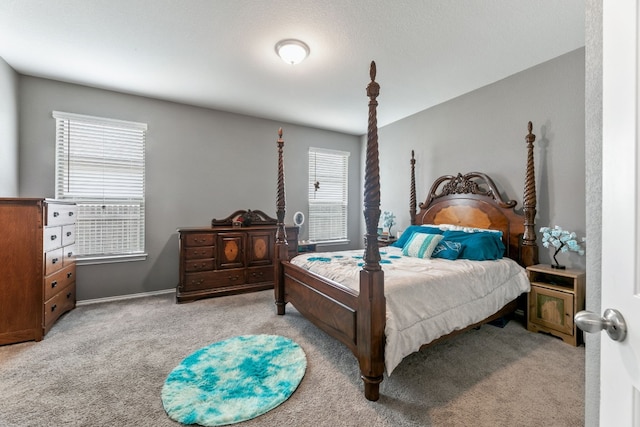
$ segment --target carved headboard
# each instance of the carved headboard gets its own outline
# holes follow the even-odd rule
[[[415,217],[414,224],[450,224],[487,229],[493,229],[502,231],[507,256],[523,264],[521,244],[525,228],[523,216],[515,212],[516,201],[503,199],[492,180],[488,175],[478,172],[472,172],[464,175],[460,174],[443,176],[435,180],[430,190],[426,201],[419,205],[420,210]]]

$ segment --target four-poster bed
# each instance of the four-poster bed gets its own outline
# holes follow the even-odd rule
[[[405,304],[397,299],[398,288],[407,289],[407,283],[398,283],[398,266],[404,262],[421,263],[423,269],[430,261],[402,258],[398,248],[379,249],[377,239],[377,228],[380,215],[380,187],[376,109],[379,86],[375,81],[376,69],[372,61],[370,72],[371,81],[368,86],[369,108],[364,194],[365,247],[363,256],[296,257],[289,261],[284,224],[285,202],[282,129],[279,130],[278,149],[277,220],[275,281],[275,302],[278,315],[285,315],[285,305],[290,301],[299,312],[323,330],[343,343],[354,353],[358,360],[366,398],[374,401],[379,398],[379,388],[385,369],[385,357],[394,359],[392,366],[386,365],[388,374],[404,355],[393,351],[391,342],[417,339],[385,335],[386,326],[396,328],[397,311],[389,319],[390,307]],[[439,177],[434,183],[425,202],[416,209],[415,160],[412,152],[410,209],[412,226],[448,224],[500,231],[498,238],[503,244],[505,258],[494,261],[439,261],[442,265],[482,266],[481,271],[488,265],[503,264],[509,273],[504,273],[505,278],[488,280],[495,288],[487,288],[485,295],[492,303],[489,313],[469,308],[473,315],[463,312],[464,320],[454,319],[455,309],[437,313],[434,317],[447,319],[443,323],[455,325],[444,331],[427,332],[428,339],[419,344],[431,344],[449,336],[512,313],[518,306],[518,297],[529,289],[526,275],[521,267],[537,264],[537,249],[534,225],[536,202],[534,174],[532,126],[530,122],[526,139],[528,152],[523,213],[515,213],[516,201],[503,199],[491,178],[478,172]],[[307,264],[327,265],[329,259],[355,263],[360,267],[350,286],[309,270]],[[437,305],[437,298],[425,296],[428,304]],[[472,282],[476,280],[456,279],[450,282]],[[470,307],[475,301],[467,301],[463,307]],[[386,280],[383,262],[388,276]]]

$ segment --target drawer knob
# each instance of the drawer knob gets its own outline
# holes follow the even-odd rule
[[[73,253],[74,252],[68,252],[67,255],[68,257],[72,257]]]
[[[57,235],[53,235],[50,237],[52,241],[57,239]]]
[[[58,284],[57,281],[53,281],[52,283],[51,281],[51,288],[55,288],[57,285]]]
[[[73,234],[72,233],[68,231],[66,234],[67,237],[69,237]]]
[[[52,264],[54,264],[58,262],[58,258],[53,258],[52,260]]]
[[[75,212],[71,211],[68,213],[68,217],[69,215],[70,217],[74,215],[74,213]]]
[[[51,311],[52,312],[53,312],[57,309],[57,305],[55,303],[53,306],[52,304]]]
[[[72,292],[68,292],[67,295],[67,299],[70,299],[72,296]]]
[[[67,274],[67,278],[71,278],[73,275],[74,274],[70,272],[68,273]]]
[[[59,212],[55,211],[57,212],[53,212],[53,217],[58,217],[59,216]]]

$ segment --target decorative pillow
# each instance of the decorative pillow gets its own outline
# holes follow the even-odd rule
[[[479,228],[449,224],[437,224],[439,225],[431,224],[423,224],[422,227],[428,227],[437,228],[443,231],[463,231],[468,233],[481,232],[487,232],[498,233],[502,234],[502,231],[493,229],[489,229]]]
[[[431,226],[412,225],[406,228],[398,239],[393,243],[389,246],[403,248],[415,232],[416,233],[441,234],[443,234],[445,230],[441,230],[435,226],[431,227]]]
[[[457,260],[464,247],[462,243],[453,241],[447,241],[443,239],[436,247],[433,252],[431,256],[433,258],[439,258],[444,259],[453,260]]]
[[[505,247],[501,239],[502,233],[488,232],[475,232],[471,233],[462,231],[455,231],[447,230],[443,236],[443,241],[450,242],[456,242],[460,243],[464,246],[458,257],[460,259],[476,260],[480,261],[485,260],[495,260],[503,258]]]
[[[444,237],[440,234],[414,233],[405,245],[402,250],[403,255],[412,257],[425,258],[423,259],[430,258],[435,248],[442,239]]]

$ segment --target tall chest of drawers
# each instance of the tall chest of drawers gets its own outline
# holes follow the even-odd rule
[[[260,225],[248,227],[223,227],[182,228],[178,230],[180,247],[179,282],[176,291],[176,302],[192,301],[203,298],[255,291],[273,288],[274,282],[274,267],[276,226]],[[297,254],[298,227],[286,227],[287,240],[289,249],[289,258]]]
[[[43,199],[27,198],[1,198],[0,203],[0,233],[3,250],[0,260],[0,273],[4,279],[0,281],[0,345],[32,340],[40,341],[61,315],[75,307],[75,225],[76,209],[74,204]]]

